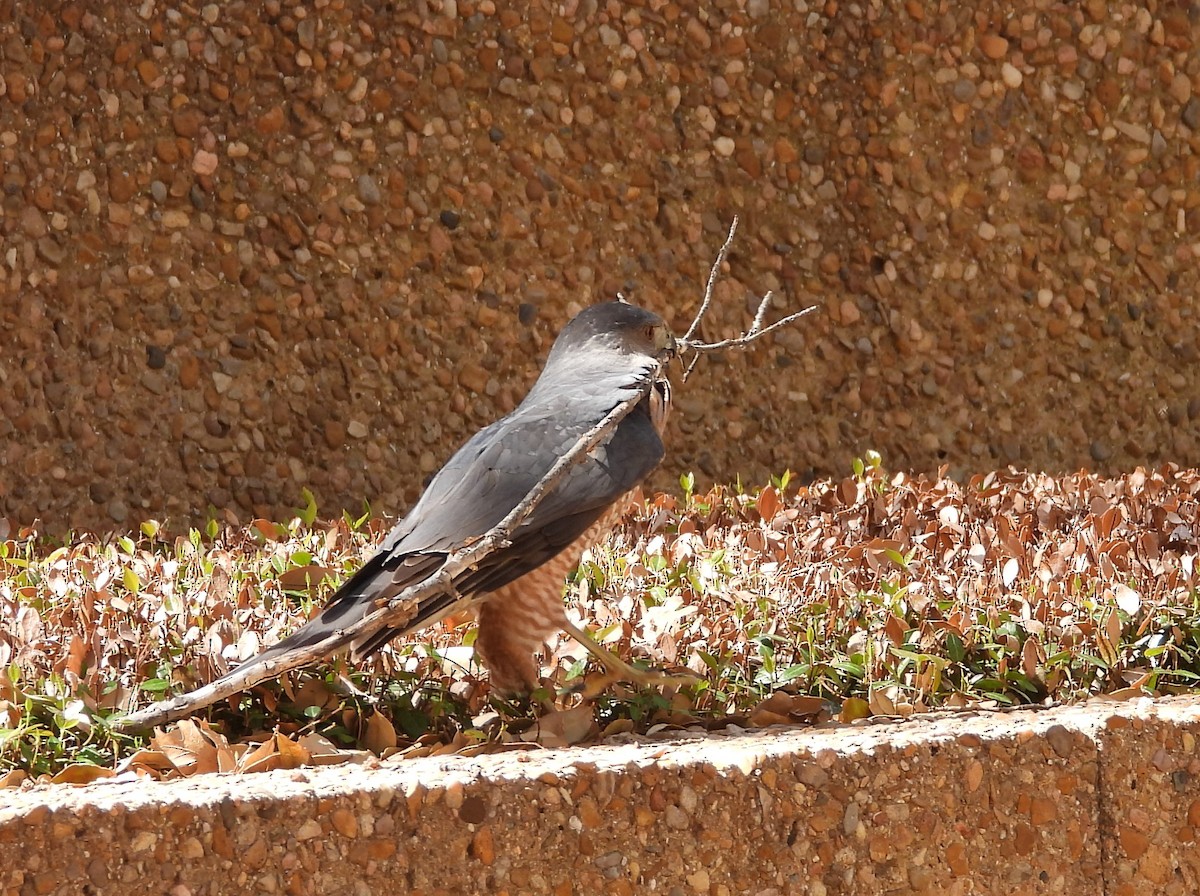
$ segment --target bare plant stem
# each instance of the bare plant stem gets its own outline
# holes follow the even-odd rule
[[[415,602],[439,594],[450,594],[459,599],[446,612],[453,612],[469,599],[459,598],[454,584],[458,577],[507,544],[510,535],[568,472],[571,466],[607,439],[623,418],[643,399],[666,363],[665,358],[647,385],[614,407],[606,416],[580,437],[570,450],[561,456],[525,497],[492,529],[463,549],[449,554],[438,570],[419,583],[385,600],[361,619],[317,643],[292,649],[284,656],[259,662],[250,660],[228,675],[189,693],[162,701],[111,722],[117,730],[145,729],[171,722],[286,672],[317,662],[347,645],[362,640],[386,627],[404,628]],[[736,216],[710,270],[702,303],[685,335],[676,344],[678,352],[694,355],[684,373],[685,381],[701,354],[733,348],[742,348],[816,310],[815,305],[763,326],[772,297],[769,291],[761,300],[750,329],[741,336],[710,343],[694,340],[695,334],[712,303],[716,282],[734,239],[738,223]],[[618,673],[629,674],[632,668],[615,659],[584,632],[572,626],[566,630],[611,669],[616,661]]]
[[[789,325],[799,319],[818,310],[819,306],[813,305],[787,316],[764,327],[762,325],[762,319],[765,315],[765,309],[774,296],[769,291],[764,297],[751,329],[739,336],[712,343],[691,342],[680,349],[702,353],[734,348],[742,348],[770,333]]]
[[[739,218],[735,215],[732,221],[725,241],[719,250],[710,271],[701,305],[689,328],[679,342],[683,344],[690,343],[703,317],[707,312],[712,302],[715,286],[719,276],[721,267],[725,261],[734,239],[739,222]]]
[[[816,310],[818,306],[814,305],[787,316],[771,324],[764,326],[766,315],[774,294],[769,291],[762,297],[749,330],[737,337],[709,343],[694,340],[693,337],[711,304],[720,269],[725,260],[732,245],[739,221],[736,215],[732,221],[725,241],[719,250],[707,281],[702,303],[685,335],[677,341],[677,349],[682,354],[691,352],[692,356],[685,369],[683,376],[685,382],[703,353],[735,348],[743,348],[766,335],[790,324]]]

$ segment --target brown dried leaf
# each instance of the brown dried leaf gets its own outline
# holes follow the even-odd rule
[[[387,761],[398,761],[425,757],[431,755],[434,747],[430,745],[413,744],[412,746],[400,750],[386,757]]]
[[[770,524],[774,518],[780,506],[780,502],[778,493],[773,486],[770,485],[762,489],[758,497],[757,506],[762,519],[764,523]]]
[[[794,720],[818,714],[826,709],[826,701],[819,697],[802,694],[792,694],[781,690],[777,690],[768,697],[759,703],[751,713],[752,720],[754,712],[762,712],[782,716],[786,720]]]
[[[521,742],[488,742],[465,748],[461,751],[459,755],[468,756],[495,754],[509,752],[521,752],[539,749],[538,745]]]
[[[1025,642],[1022,648],[1022,670],[1025,675],[1032,680],[1037,681],[1042,677],[1038,666],[1039,660],[1039,652],[1037,644],[1033,638],[1028,638]]]
[[[597,670],[586,674],[581,685],[577,685],[574,690],[581,696],[584,701],[590,701],[607,691],[613,684],[619,680],[619,676]]]
[[[1113,594],[1117,606],[1129,616],[1134,616],[1139,612],[1142,602],[1141,594],[1129,586],[1122,584],[1118,584],[1113,587]]]
[[[190,719],[180,720],[172,731],[157,729],[151,741],[151,747],[167,758],[177,771],[186,776],[221,771],[223,765],[229,768],[228,741],[205,721],[198,723]]]
[[[280,530],[278,524],[269,520],[261,518],[257,518],[248,523],[248,528],[258,532],[265,540],[270,541],[277,540],[280,536]]]
[[[630,719],[626,718],[620,718],[612,721],[604,728],[600,735],[601,739],[621,734],[629,733],[635,730],[634,722]]]
[[[793,723],[789,716],[776,713],[759,708],[755,708],[749,715],[748,720],[751,727],[761,728],[773,725],[788,725]]]
[[[82,673],[83,664],[87,654],[87,644],[79,635],[73,632],[70,641],[64,666],[64,671],[78,681]]]
[[[299,743],[283,734],[277,732],[275,736],[276,748],[281,759],[283,768],[298,768],[310,763],[311,757],[307,749]]]
[[[1123,513],[1122,509],[1120,505],[1115,505],[1105,510],[1096,521],[1095,528],[1097,536],[1102,539],[1107,539],[1122,519]]]
[[[298,742],[309,754],[314,759],[322,756],[335,755],[341,752],[336,744],[325,737],[315,732],[309,732],[301,737]]]
[[[888,618],[884,626],[884,631],[887,637],[898,647],[903,645],[906,633],[909,631],[909,626],[904,621],[894,614],[889,614]]]
[[[1002,581],[1005,589],[1011,589],[1019,574],[1020,568],[1020,562],[1016,557],[1012,557],[1005,561],[1002,567]]]
[[[1120,644],[1120,639],[1122,628],[1122,624],[1118,613],[1114,610],[1110,610],[1107,615],[1105,626],[1105,634],[1107,639],[1115,653],[1116,645]]]
[[[884,716],[893,716],[897,714],[894,703],[883,688],[876,687],[868,690],[868,704],[871,715]]]
[[[131,770],[145,770],[153,773],[153,777],[159,777],[162,773],[174,771],[176,767],[169,756],[160,750],[151,748],[142,748],[118,764],[115,771],[119,775]]]
[[[260,744],[244,752],[237,760],[236,769],[244,773],[260,772],[273,770],[298,768],[309,764],[311,759],[310,752],[301,745],[279,732],[276,732]]]
[[[1139,698],[1154,696],[1152,692],[1140,687],[1126,687],[1109,692],[1097,694],[1093,699],[1100,702],[1123,702]]]
[[[271,737],[251,749],[242,756],[238,763],[238,771],[248,773],[268,771],[283,767],[281,758],[277,750],[275,738]]]
[[[597,731],[593,707],[585,702],[575,707],[565,710],[559,710],[546,713],[539,718],[534,726],[522,734],[522,741],[540,744],[544,746],[567,746],[581,742],[594,736]]]
[[[54,784],[65,784],[82,785],[91,783],[97,780],[115,776],[116,772],[112,769],[84,763],[75,763],[67,766],[51,777]]]
[[[858,501],[860,484],[854,479],[849,477],[842,480],[839,491],[842,503],[851,507]]]
[[[260,652],[260,638],[257,632],[250,630],[246,630],[238,640],[237,649],[237,658],[241,661],[245,661],[256,655]]]
[[[18,644],[31,645],[40,639],[44,629],[41,618],[34,606],[24,605],[17,612],[15,630],[19,637]]]
[[[374,754],[366,750],[354,750],[340,749],[332,742],[326,738],[316,733],[308,733],[299,739],[297,744],[309,754],[309,763],[315,766],[340,764],[344,763],[361,764],[375,758]]]
[[[394,727],[390,721],[381,712],[373,712],[365,721],[365,729],[360,739],[361,745],[377,754],[381,754],[386,750],[397,746],[398,740]]]
[[[872,713],[869,704],[861,698],[852,697],[845,700],[838,717],[840,721],[849,723],[856,720],[869,717]]]

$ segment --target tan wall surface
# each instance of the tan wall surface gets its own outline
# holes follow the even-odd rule
[[[1200,235],[1200,18],[1189,3],[915,2],[544,3],[220,2],[0,0],[0,515],[46,525],[130,526],[148,515],[195,522],[209,505],[279,517],[311,486],[325,514],[369,499],[377,511],[399,512],[457,443],[516,402],[567,314],[618,290],[686,325],[731,216],[744,221],[709,336],[745,327],[752,293],[777,289],[780,312],[818,300],[824,312],[760,349],[706,367],[683,389],[663,485],[685,470],[760,483],[766,472],[843,473],[854,456],[876,447],[890,467],[968,472],[1009,464],[1059,470],[1200,461],[1195,293]]]
[[[421,758],[375,768],[340,767],[233,776],[213,774],[167,783],[131,782],[0,792],[0,895],[93,893],[190,896],[250,893],[333,894],[454,894],[487,893],[630,896],[641,893],[776,896],[835,896],[839,894],[1070,894],[1074,896],[1192,895],[1200,888],[1200,753],[1200,701],[1191,698],[998,713],[964,714],[813,729],[778,728],[727,735],[479,757]]]

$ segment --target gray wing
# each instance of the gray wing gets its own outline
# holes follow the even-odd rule
[[[584,433],[600,422],[616,405],[639,392],[646,394],[650,386],[637,383],[615,390],[596,383],[593,396],[574,391],[521,408],[477,433],[453,456],[431,482],[418,504],[391,532],[380,549],[400,554],[455,551],[496,526],[529,492]],[[606,507],[643,478],[662,460],[663,446],[651,426],[648,439],[642,423],[650,421],[644,410],[632,412],[614,431],[612,438],[575,467],[535,508],[514,536],[526,528],[542,528],[583,510]]]

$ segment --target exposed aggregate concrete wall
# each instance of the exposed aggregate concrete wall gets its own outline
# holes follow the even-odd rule
[[[1184,698],[829,728],[761,731],[687,741],[632,744],[470,758],[420,759],[373,769],[340,767],[233,777],[209,775],[185,781],[64,787],[0,794],[0,895],[82,893],[197,894],[468,894],[799,894],[926,893],[959,894],[1194,894],[1200,887],[1200,698]]]
[[[161,0],[0,0],[0,515],[60,532],[68,526],[128,527],[149,515],[194,523],[210,506],[281,518],[310,485],[327,514],[341,505],[399,513],[454,446],[519,399],[554,333],[573,309],[622,291],[685,325],[731,216],[744,222],[709,335],[745,327],[751,294],[776,289],[780,311],[819,301],[824,313],[759,349],[709,365],[683,389],[661,486],[689,468],[724,481],[774,472],[845,473],[852,457],[876,447],[894,468],[967,472],[1013,464],[1056,471],[1198,461],[1200,394],[1195,295],[1200,269],[1200,21],[1193,4],[1152,2],[769,2],[651,3],[319,0],[244,0],[190,4]]]

